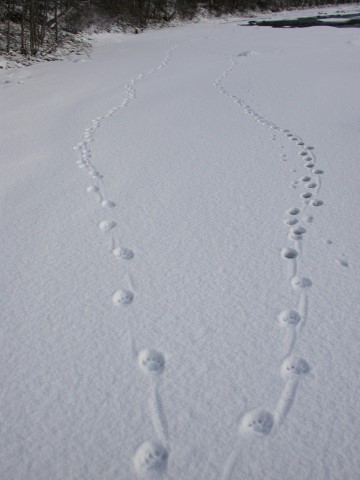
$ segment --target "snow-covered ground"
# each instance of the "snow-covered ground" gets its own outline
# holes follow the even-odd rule
[[[1,275],[1,434],[0,479],[6,480],[127,480],[135,478],[181,480],[356,480],[360,474],[359,260],[360,148],[360,31],[349,28],[277,29],[241,26],[236,22],[190,25],[132,36],[100,35],[91,57],[0,72],[2,264]]]

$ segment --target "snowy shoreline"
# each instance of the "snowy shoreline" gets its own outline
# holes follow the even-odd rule
[[[65,37],[70,37],[70,40],[65,40],[64,46],[58,46],[54,52],[45,54],[44,52],[37,56],[24,56],[19,53],[12,52],[9,54],[0,54],[0,69],[8,70],[14,68],[18,68],[44,62],[53,61],[74,61],[80,56],[85,55],[90,56],[93,44],[97,42],[99,38],[107,37],[109,35],[133,35],[133,33],[127,33],[120,31],[118,26],[110,27],[105,31],[101,31],[95,25],[78,34],[72,35],[64,32]],[[224,23],[240,21],[246,25],[248,21],[253,19],[262,20],[276,20],[296,17],[301,18],[321,13],[328,15],[337,14],[360,13],[359,5],[353,2],[352,4],[330,5],[318,7],[290,8],[288,10],[276,12],[258,12],[254,11],[247,14],[239,15],[228,14],[219,16],[213,16],[206,14],[199,15],[191,21],[184,21],[178,20],[162,25],[154,25],[150,26],[141,33],[159,29],[162,30],[170,28],[199,24]]]

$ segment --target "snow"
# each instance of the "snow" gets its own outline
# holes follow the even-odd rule
[[[14,480],[115,479],[229,480],[243,478],[258,480],[356,479],[360,470],[359,408],[360,404],[358,349],[360,338],[359,319],[359,136],[360,34],[353,28],[276,29],[240,26],[238,20],[184,26],[132,36],[108,34],[99,37],[90,59],[42,64],[0,72],[1,123],[2,289],[1,390],[1,478]]]

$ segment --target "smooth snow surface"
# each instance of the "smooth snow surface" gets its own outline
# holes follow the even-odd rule
[[[1,409],[1,480],[127,480],[135,478],[181,480],[358,480],[360,469],[359,267],[360,141],[359,133],[360,31],[334,28],[276,29],[241,26],[237,22],[191,25],[133,36],[101,35],[90,60],[46,64],[0,73],[1,129],[2,271]]]

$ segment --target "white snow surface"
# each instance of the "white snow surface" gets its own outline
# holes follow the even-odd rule
[[[0,479],[4,480],[126,480],[135,478],[181,480],[267,480],[358,479],[360,474],[359,302],[360,106],[360,32],[351,28],[277,29],[239,26],[238,21],[184,26],[130,36],[111,34],[100,36],[91,59],[45,64],[0,73],[2,263],[1,276],[1,430]]]

